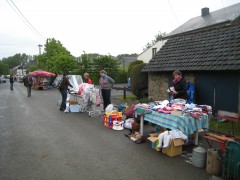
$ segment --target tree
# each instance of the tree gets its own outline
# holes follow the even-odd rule
[[[134,66],[139,64],[143,64],[143,61],[141,60],[137,60],[132,62],[131,62],[128,68],[128,76],[130,77],[132,70]]]
[[[124,57],[137,57],[139,55],[136,53],[132,53],[134,54],[120,54],[116,57],[120,60],[121,60],[123,56]]]
[[[19,65],[27,63],[29,59],[29,56],[24,53],[23,54],[17,53],[19,54],[15,54],[14,56],[6,57],[8,58],[3,58],[2,61],[3,63],[8,64],[9,68],[11,69]]]
[[[32,72],[39,69],[38,66],[29,66],[28,69],[31,73]]]
[[[35,59],[38,63],[38,68],[41,69],[53,72],[58,73],[70,72],[71,71],[77,67],[77,62],[73,56],[70,53],[62,44],[60,41],[53,39],[55,38],[49,38],[44,46],[44,53],[40,55],[36,55],[35,58]]]
[[[99,76],[99,71],[101,70],[105,70],[109,76],[110,76],[114,79],[116,76],[118,71],[119,65],[119,61],[115,59],[110,56],[104,55],[105,56],[100,56],[94,59],[93,62],[90,72],[93,80],[96,84],[98,82]]]
[[[6,64],[0,61],[0,75],[5,75],[9,74],[9,68],[8,64]]]
[[[85,73],[90,71],[91,69],[91,67],[93,59],[94,56],[89,55],[91,54],[84,54],[86,53],[82,54],[80,59],[81,59],[79,63],[79,71],[82,76],[84,73]]]
[[[159,41],[163,40],[163,39],[166,35],[165,31],[164,33],[161,33],[159,30],[158,34],[155,35],[154,40],[152,40],[152,41],[147,43],[143,49],[144,51],[152,46]]]

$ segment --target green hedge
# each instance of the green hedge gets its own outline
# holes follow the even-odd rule
[[[142,64],[135,65],[132,69],[130,76],[131,82],[131,89],[133,94],[139,98],[143,98],[147,96],[148,84],[148,74],[144,72],[142,72],[143,67],[144,69],[145,64],[142,63]]]

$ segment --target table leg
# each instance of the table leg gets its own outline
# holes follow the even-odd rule
[[[141,115],[140,118],[140,135],[143,136],[143,129],[144,119],[144,115]]]
[[[195,138],[194,143],[196,145],[198,145],[198,138],[199,134],[198,129],[195,134]]]

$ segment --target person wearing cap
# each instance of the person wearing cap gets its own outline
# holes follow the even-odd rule
[[[91,81],[90,77],[88,73],[84,73],[84,83],[92,84],[92,79]]]
[[[100,72],[100,76],[101,76],[99,80],[99,84],[101,85],[101,90],[103,99],[104,109],[102,110],[105,110],[108,105],[111,104],[111,99],[110,101],[111,94],[111,90],[113,86],[113,85],[115,82],[112,78],[107,75],[106,71],[102,70]]]
[[[67,74],[63,74],[62,82],[60,83],[62,83],[60,89],[59,88],[62,98],[62,102],[60,107],[60,111],[65,111],[66,107],[66,103],[67,97],[68,86],[73,87],[70,83],[68,79]]]
[[[174,78],[172,82],[173,83],[173,87],[174,87],[173,91],[171,91],[171,95],[172,94],[174,99],[183,99],[187,100],[188,98],[188,96],[186,88],[186,81],[183,79],[182,74],[180,71],[177,70],[173,72],[173,78]]]

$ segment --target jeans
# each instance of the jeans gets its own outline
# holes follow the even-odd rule
[[[10,90],[13,90],[13,83],[10,83]]]
[[[28,88],[27,86],[27,92],[29,98],[31,95],[31,86],[29,86]]]
[[[104,111],[108,105],[111,104],[111,99],[110,101],[111,93],[111,89],[102,89],[102,94],[104,106]]]
[[[60,90],[62,97],[62,102],[60,108],[61,110],[65,110],[66,108],[67,92],[67,90],[63,90],[65,89],[61,90]]]

